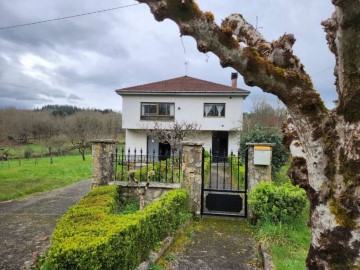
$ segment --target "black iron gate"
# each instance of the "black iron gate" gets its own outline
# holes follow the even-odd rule
[[[225,216],[240,217],[247,218],[247,158],[248,154],[246,150],[245,160],[241,159],[240,151],[235,156],[232,152],[229,157],[223,156],[215,155],[210,151],[209,153],[203,150],[202,178],[201,201],[201,215],[208,215]]]

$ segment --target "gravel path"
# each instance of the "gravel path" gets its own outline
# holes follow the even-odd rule
[[[91,184],[90,180],[86,180],[74,184],[70,186],[42,193],[22,199],[3,202],[0,202],[0,269],[4,270],[17,269],[21,269],[26,265],[31,264],[33,252],[42,253],[50,246],[50,238],[55,226],[56,222],[66,211],[69,207],[73,205],[89,192]]]

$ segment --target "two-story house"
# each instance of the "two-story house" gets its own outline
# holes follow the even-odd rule
[[[147,136],[144,130],[156,121],[167,122],[187,122],[196,123],[200,126],[200,130],[198,140],[204,143],[204,148],[208,150],[212,148],[213,154],[226,155],[233,151],[237,151],[243,114],[243,102],[250,92],[242,89],[237,88],[237,73],[232,73],[231,82],[231,86],[223,85],[187,76],[141,85],[119,89],[115,91],[122,97],[122,125],[126,132],[126,149],[142,149],[151,153],[154,149],[157,155],[167,149],[170,145],[165,145],[157,142]]]

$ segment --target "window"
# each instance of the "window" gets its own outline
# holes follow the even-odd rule
[[[141,120],[174,120],[175,108],[175,104],[173,103],[141,103]]]
[[[205,103],[204,106],[204,117],[225,117],[225,103]]]

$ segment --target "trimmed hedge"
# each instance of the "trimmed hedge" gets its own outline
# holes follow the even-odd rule
[[[148,258],[150,250],[154,249],[157,243],[176,230],[179,225],[188,217],[189,203],[187,191],[182,189],[169,191],[157,201],[150,204],[143,210],[133,214],[121,215],[114,214],[118,205],[118,191],[116,186],[106,186],[93,189],[90,193],[68,211],[58,222],[52,237],[52,245],[49,250],[47,261],[57,269],[133,269]]]
[[[261,182],[249,193],[249,204],[256,219],[263,221],[278,222],[282,222],[286,223],[291,221],[295,218],[299,216],[306,205],[307,200],[305,191],[297,186],[288,183],[279,185],[267,182]]]

